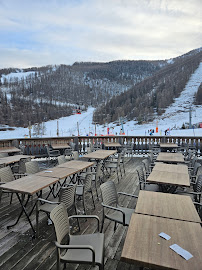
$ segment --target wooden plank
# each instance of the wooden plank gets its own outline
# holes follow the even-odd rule
[[[202,247],[202,229],[200,224],[196,223],[164,218],[138,214],[133,214],[131,220],[122,253],[121,258],[124,262],[132,263],[151,268],[168,269],[177,269],[188,270],[192,269],[199,270],[201,269],[202,261],[201,253]],[[177,244],[192,254],[194,257],[187,261],[168,247],[173,244]],[[172,238],[168,241],[162,238],[157,234],[164,232]]]
[[[164,193],[148,191],[146,191],[140,190],[135,211],[137,213],[156,216],[182,220],[187,221],[196,222],[200,223],[201,221],[199,216],[190,197],[185,195],[180,195]]]

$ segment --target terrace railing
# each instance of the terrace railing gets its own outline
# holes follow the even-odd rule
[[[135,154],[140,154],[147,153],[152,147],[161,143],[161,142],[168,143],[170,142],[175,143],[179,146],[184,147],[194,148],[198,156],[202,156],[202,137],[198,137],[194,136],[193,137],[185,136],[131,136],[122,135],[118,136],[81,136],[63,137],[41,138],[24,138],[16,139],[0,140],[0,147],[15,146],[21,148],[24,154],[34,155],[38,157],[46,157],[47,155],[45,146],[55,144],[71,144],[74,148],[74,150],[78,150],[81,155],[86,152],[87,147],[90,147],[94,145],[98,145],[103,148],[105,142],[118,142],[124,145],[132,145]]]

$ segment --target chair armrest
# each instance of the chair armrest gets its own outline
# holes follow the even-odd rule
[[[123,192],[118,192],[117,194],[128,196],[136,198],[138,198],[138,196],[131,194],[130,194]]]
[[[100,220],[98,216],[94,215],[73,215],[68,217],[69,219],[74,218],[78,218],[76,219],[81,218],[85,218],[86,219],[87,218],[96,219],[98,224],[98,228],[97,226],[98,230],[99,233],[100,221]]]
[[[45,203],[54,204],[60,204],[60,202],[56,202],[50,201],[40,198],[38,198],[37,201],[40,201]]]
[[[94,267],[95,265],[95,252],[94,248],[90,245],[62,245],[57,242],[55,242],[56,247],[60,249],[80,249],[84,250],[82,249],[87,249],[91,251],[92,253],[92,263]]]
[[[125,226],[125,214],[121,209],[114,207],[106,205],[102,203],[101,203],[103,207],[105,207],[109,209],[121,212],[123,216],[123,223]]]

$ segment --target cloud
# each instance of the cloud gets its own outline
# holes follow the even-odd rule
[[[201,36],[201,5],[200,0],[132,0],[59,0],[37,0],[33,1],[29,0],[0,0],[0,34],[1,38],[0,47],[1,67],[16,66],[22,65],[21,67],[63,63],[70,64],[76,61],[107,61],[119,59],[162,59],[174,57],[193,49],[201,46],[202,37]]]

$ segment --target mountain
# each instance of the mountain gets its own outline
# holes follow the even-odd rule
[[[178,58],[168,60],[169,64],[165,66],[151,76],[138,83],[126,92],[114,97],[110,101],[95,110],[93,120],[100,124],[117,121],[121,116],[128,120],[136,119],[140,123],[150,121],[152,121],[156,115],[161,115],[169,105],[173,103],[174,99],[178,97],[184,89],[190,77],[197,68],[202,60],[202,49],[197,49]]]
[[[123,101],[126,101],[125,97],[130,96],[131,100],[127,100],[128,108],[134,105],[134,100],[140,103],[143,92],[151,95],[151,90],[148,82],[153,78],[158,78],[163,75],[160,74],[169,72],[169,69],[175,69],[174,66],[180,65],[181,61],[185,62],[191,57],[198,56],[198,49],[174,59],[154,61],[114,61],[106,63],[86,62],[77,62],[70,66],[68,65],[48,66],[36,68],[36,67],[24,69],[4,69],[0,70],[0,123],[15,126],[22,126],[26,127],[30,124],[38,123],[52,119],[56,119],[60,117],[71,115],[76,108],[80,107],[84,110],[90,105],[99,109],[94,114],[96,121],[101,121],[96,119],[98,114],[102,115],[104,121],[112,121],[122,115],[126,116],[130,119],[133,117],[137,117],[137,113],[128,113],[124,108],[122,109],[123,104],[116,101],[123,97]],[[163,108],[162,102],[155,102],[160,98],[156,88],[160,81],[156,84],[153,83],[153,95],[154,95],[152,107],[148,111],[148,113],[153,113],[153,109],[157,111]],[[118,111],[117,116],[111,111],[105,110],[105,104],[113,104],[118,104],[118,110],[112,106],[113,110]],[[145,90],[138,90],[141,85]],[[140,109],[140,118],[142,113]],[[102,104],[102,109],[99,108]],[[111,103],[108,101],[112,99]]]

